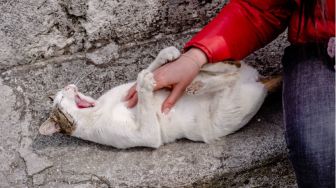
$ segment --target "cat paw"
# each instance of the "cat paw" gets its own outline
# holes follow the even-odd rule
[[[170,47],[168,47],[164,49],[159,52],[158,57],[160,57],[165,63],[173,61],[177,59],[181,54],[180,52],[176,47],[172,46]]]
[[[143,90],[148,91],[153,91],[156,84],[153,73],[145,69],[146,70],[141,71],[138,75],[137,84],[137,91],[139,91],[139,92]]]

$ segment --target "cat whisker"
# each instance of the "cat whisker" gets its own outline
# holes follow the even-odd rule
[[[78,85],[80,82],[81,81],[89,75],[93,73],[95,71],[93,70],[88,73],[87,74],[83,73],[80,75],[81,76],[77,78],[73,83],[74,85]]]

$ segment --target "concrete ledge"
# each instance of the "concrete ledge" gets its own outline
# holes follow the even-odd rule
[[[228,187],[282,185],[287,186],[295,185],[294,176],[286,158],[286,152],[282,127],[281,98],[279,94],[272,95],[268,98],[260,111],[247,126],[236,133],[223,138],[211,144],[197,143],[185,140],[166,145],[156,150],[144,148],[137,148],[125,150],[119,150],[70,137],[59,134],[52,137],[38,135],[38,127],[46,117],[50,104],[47,99],[46,94],[64,86],[68,82],[94,70],[94,74],[89,75],[83,79],[80,85],[80,89],[98,94],[111,87],[110,85],[125,77],[116,75],[126,71],[127,66],[121,70],[116,67],[99,68],[89,64],[83,70],[83,59],[71,60],[60,63],[51,63],[13,69],[2,74],[5,79],[2,86],[10,97],[2,98],[9,106],[4,108],[9,112],[4,114],[3,128],[5,133],[11,130],[18,130],[2,142],[1,147],[9,147],[13,149],[2,152],[0,156],[7,155],[10,160],[2,164],[0,170],[4,180],[1,184],[5,187],[21,186],[37,187],[146,187]]]

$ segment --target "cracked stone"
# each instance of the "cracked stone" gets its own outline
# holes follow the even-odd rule
[[[70,184],[62,182],[50,182],[46,184],[38,187],[43,188],[51,188],[49,187],[58,188],[89,188],[96,187],[89,183],[77,184],[73,185],[75,184]]]
[[[26,175],[24,171],[24,163],[22,163],[16,150],[18,148],[20,137],[21,128],[20,127],[20,113],[14,109],[16,101],[16,97],[14,93],[12,88],[8,86],[3,84],[3,81],[0,77],[0,92],[1,90],[0,101],[1,104],[0,109],[0,131],[1,135],[0,140],[0,187],[22,186],[26,183],[27,179]]]
[[[66,0],[68,1],[63,1],[63,4],[64,2],[70,15],[73,15],[79,17],[84,16],[86,15],[87,7],[87,0]]]
[[[49,167],[53,166],[53,163],[44,157],[40,157],[36,154],[30,151],[26,150],[22,149],[24,150],[20,150],[20,154],[21,156],[24,160],[27,167],[27,171],[30,176],[40,172]]]
[[[32,151],[31,146],[32,140],[28,137],[23,137],[21,143],[23,143],[20,149],[19,150],[20,155],[23,159],[25,162],[27,170],[28,175],[31,176],[40,172],[48,168],[53,166],[53,163],[45,157],[37,155],[37,154]]]
[[[42,185],[44,183],[45,179],[45,175],[43,174],[37,174],[33,176],[33,184],[36,185]]]
[[[27,174],[46,174],[44,187],[66,187],[68,182],[72,186],[77,183],[84,184],[90,181],[100,185],[121,186],[150,186],[154,185],[175,187],[185,185],[190,185],[209,176],[226,173],[234,174],[233,178],[238,176],[240,172],[252,168],[257,168],[267,163],[275,157],[284,158],[285,148],[281,123],[282,119],[281,112],[281,102],[279,98],[265,103],[265,105],[250,124],[238,132],[209,145],[207,144],[182,141],[166,145],[156,150],[141,148],[135,148],[127,150],[118,150],[59,134],[50,137],[38,135],[38,127],[45,119],[51,105],[47,98],[42,96],[51,91],[56,91],[64,85],[93,71],[95,73],[82,78],[78,88],[91,95],[99,95],[113,86],[124,82],[127,78],[132,79],[132,74],[139,71],[139,67],[147,65],[141,53],[137,56],[133,56],[138,64],[133,71],[126,71],[128,66],[133,66],[127,58],[123,60],[120,65],[112,65],[104,69],[85,63],[81,60],[71,60],[60,63],[53,63],[28,69],[14,69],[10,75],[13,79],[8,84],[19,85],[24,88],[25,96],[31,100],[29,111],[26,116],[27,123],[20,123],[22,137],[20,154],[26,160]],[[36,167],[31,165],[35,162],[36,157],[44,165]],[[160,48],[150,44],[137,49],[143,52],[149,46]],[[95,175],[100,178],[91,180],[91,174]],[[129,51],[122,56],[134,53],[137,51]],[[258,123],[257,119],[262,117],[263,121]],[[127,77],[119,77],[118,74],[126,75]],[[28,113],[35,116],[30,119]],[[290,174],[286,174],[292,181]],[[48,156],[42,159],[38,158]]]

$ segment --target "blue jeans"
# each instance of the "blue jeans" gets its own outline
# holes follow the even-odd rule
[[[283,103],[286,140],[289,151],[289,156],[295,171],[297,182],[299,187],[314,187],[318,188],[329,187],[335,187],[335,80],[334,59],[329,58],[325,52],[325,48],[321,45],[313,44],[314,45],[296,46],[291,46],[287,47],[282,61],[284,68]]]

